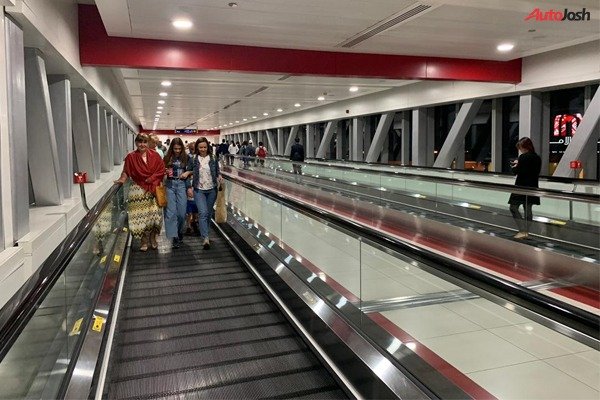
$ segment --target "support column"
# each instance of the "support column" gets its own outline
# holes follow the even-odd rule
[[[452,161],[457,158],[457,168],[462,169],[464,165],[464,140],[465,136],[472,124],[474,119],[478,112],[483,100],[479,99],[474,99],[463,103],[460,109],[436,160],[433,167],[447,168],[451,167]],[[463,164],[460,166],[460,160],[457,156],[462,147],[463,155]]]
[[[342,160],[343,158],[344,146],[344,139],[345,133],[344,126],[344,122],[343,120],[339,120],[338,122],[337,120],[336,135],[336,152],[335,156],[337,160]]]
[[[95,175],[96,179],[100,179],[101,169],[101,155],[100,132],[100,107],[98,102],[94,101],[90,101],[88,104],[88,112],[90,123],[90,130],[92,141],[92,149],[94,157],[95,168]]]
[[[502,172],[502,145],[503,131],[502,118],[503,98],[496,98],[492,100],[491,143],[491,165],[487,167],[489,172]]]
[[[331,140],[334,134],[337,127],[337,121],[328,121],[324,132],[323,137],[319,145],[317,153],[316,158],[326,158],[327,151],[329,148]]]
[[[289,156],[291,151],[291,148],[297,135],[299,126],[297,125],[291,127],[288,139],[285,148],[284,152],[284,156]]]
[[[540,93],[532,93],[520,96],[519,111],[519,138],[529,137],[532,141],[537,153],[541,148],[542,137],[541,133],[542,129],[542,101]]]
[[[410,127],[410,111],[403,111],[402,113],[401,128],[402,132],[401,141],[401,161],[402,165],[409,165],[410,161],[410,134],[411,136]]]
[[[76,158],[79,170],[88,172],[88,182],[95,182],[96,168],[94,155],[88,110],[87,96],[83,89],[73,89],[71,94],[72,100],[73,122],[73,127],[72,132]]]
[[[27,148],[29,163],[29,169],[36,205],[41,206],[63,204],[63,192],[60,183],[60,166],[58,160],[58,153],[45,66],[45,62],[40,51],[34,48],[25,48],[26,109],[27,121]]]
[[[268,143],[268,147],[267,149],[271,156],[272,155],[276,155],[277,153],[277,148],[273,133],[272,131],[266,129],[265,134]]]
[[[412,110],[412,166],[426,166],[426,157],[427,145],[426,141],[427,137],[427,111],[424,107]]]
[[[1,199],[2,205],[0,212],[0,249],[11,247],[20,239],[29,232],[29,210],[28,137],[26,122],[26,92],[25,83],[26,79],[23,34],[23,30],[9,18],[1,14],[0,37],[0,59],[4,60],[0,65],[0,168],[2,172],[0,176]]]
[[[575,177],[575,170],[571,169],[569,163],[574,160],[579,160],[583,161],[587,151],[596,151],[597,142],[600,135],[599,123],[600,119],[600,90],[597,90],[594,96],[589,103],[582,120],[575,134],[571,139],[571,141],[564,153],[553,175],[559,177]]]
[[[110,117],[105,108],[101,108],[100,111],[99,123],[100,131],[100,148],[101,168],[101,172],[110,172],[112,169],[112,160],[110,152],[110,140],[109,136],[110,128]]]
[[[597,150],[597,145],[591,145],[586,147],[585,153],[581,160],[583,165],[584,175],[584,179],[598,179],[598,162],[599,162]],[[584,115],[588,112],[589,108],[592,98],[592,87],[588,84],[584,89]],[[595,133],[596,137],[600,136],[600,124],[597,124],[595,128]]]
[[[283,128],[277,128],[277,141],[278,149],[277,154],[281,156],[283,156],[284,155],[285,145],[284,133]]]
[[[60,179],[60,183],[62,187],[64,198],[71,198],[72,192],[73,154],[73,140],[71,102],[71,86],[70,81],[67,77],[61,76],[49,76],[49,92],[57,144]]]
[[[306,127],[306,144],[305,149],[307,158],[314,158],[315,150],[315,143],[314,139],[315,133],[315,125],[313,124],[307,124]]]
[[[382,151],[382,146],[387,142],[388,134],[390,127],[393,122],[395,113],[393,112],[382,114],[375,132],[375,134],[368,151],[365,161],[371,163],[376,162],[380,155]]]
[[[364,123],[364,117],[357,117],[352,119],[351,134],[352,139],[351,144],[350,161],[363,161],[364,155],[363,151]]]
[[[113,130],[115,116],[111,113],[107,111],[107,129],[108,147],[108,151],[110,167],[111,172],[114,168],[114,128]]]
[[[119,121],[117,116],[113,114],[112,123],[112,147],[113,161],[114,165],[120,165],[121,163],[120,151],[119,136]]]

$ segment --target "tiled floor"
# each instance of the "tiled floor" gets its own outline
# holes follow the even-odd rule
[[[493,395],[500,399],[600,399],[600,353],[584,345],[515,313],[508,303],[505,308],[482,298],[474,299],[381,312],[384,316]],[[441,294],[461,288],[419,268],[416,263],[394,257],[322,224],[268,201],[262,201],[257,195],[245,193],[243,197],[248,215],[258,221],[292,248],[348,290],[363,300],[377,300],[434,293]]]

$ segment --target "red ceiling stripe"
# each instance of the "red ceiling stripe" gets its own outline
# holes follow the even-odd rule
[[[448,58],[316,51],[202,43],[116,37],[108,36],[96,7],[92,5],[79,4],[79,28],[80,60],[82,65],[151,69],[216,70],[326,76],[404,79],[467,80],[472,81],[518,83],[521,79],[521,58],[507,62]]]

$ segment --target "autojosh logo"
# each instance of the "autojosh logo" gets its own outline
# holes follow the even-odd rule
[[[591,15],[589,11],[584,8],[580,11],[572,11],[567,8],[566,7],[563,11],[551,9],[546,11],[540,10],[540,8],[536,8],[530,13],[525,17],[525,21],[531,20],[540,21],[551,21],[555,22],[572,21],[590,21]]]

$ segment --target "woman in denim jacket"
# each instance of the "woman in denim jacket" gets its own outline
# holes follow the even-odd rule
[[[164,211],[165,230],[168,238],[172,239],[172,248],[179,248],[182,242],[185,219],[187,208],[187,202],[186,189],[191,186],[185,175],[187,168],[189,157],[185,151],[184,142],[179,138],[174,138],[171,142],[168,150],[163,160],[165,165],[167,176],[166,184],[168,201]]]
[[[200,137],[195,144],[195,155],[191,158],[187,164],[187,170],[185,177],[193,175],[192,186],[187,190],[190,196],[193,191],[193,196],[199,211],[199,227],[204,249],[210,249],[209,232],[209,225],[217,195],[218,185],[222,182],[218,162],[208,151],[209,147],[208,140],[204,137]]]

